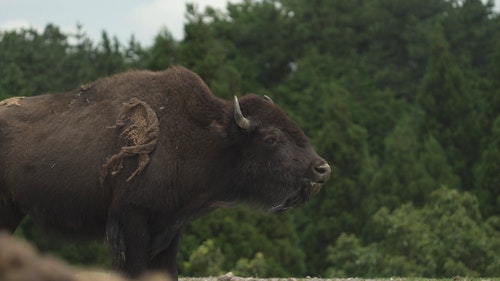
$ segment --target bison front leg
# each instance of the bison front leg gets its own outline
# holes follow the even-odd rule
[[[12,204],[8,202],[2,198],[0,193],[0,231],[5,230],[11,233],[13,233],[25,215],[21,212]]]
[[[172,238],[168,246],[164,249],[157,253],[148,264],[148,268],[151,270],[156,271],[167,273],[172,280],[178,280],[177,261],[177,254],[180,237],[180,232],[172,233]]]
[[[147,226],[147,217],[141,212],[137,210],[126,208],[111,210],[108,220],[108,224],[106,230],[106,237],[110,249],[113,269],[121,272],[131,277],[137,277],[146,271],[148,258],[148,248],[149,238]]]

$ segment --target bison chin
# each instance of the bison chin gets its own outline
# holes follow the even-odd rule
[[[323,183],[318,182],[304,181],[303,185],[287,195],[284,199],[266,210],[271,213],[280,213],[286,210],[293,208],[298,207],[304,204],[310,200],[310,198],[317,194],[321,189]]]

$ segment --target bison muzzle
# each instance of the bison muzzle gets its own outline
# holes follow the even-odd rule
[[[314,152],[302,130],[271,100],[251,94],[229,101],[215,97],[206,85],[196,74],[182,67],[173,67],[161,72],[132,71],[99,80],[66,93],[13,98],[0,102],[0,230],[14,231],[22,219],[27,216],[43,227],[67,234],[92,234],[105,235],[111,252],[113,267],[134,277],[147,270],[164,271],[177,278],[176,255],[180,232],[186,224],[217,207],[243,203],[268,212],[278,212],[301,205],[317,193],[330,176],[330,166]]]

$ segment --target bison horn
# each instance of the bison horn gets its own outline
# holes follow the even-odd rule
[[[270,96],[264,95],[264,98],[272,104],[274,104],[273,100],[271,99],[273,98],[268,97]]]
[[[239,127],[246,130],[250,129],[250,120],[243,116],[239,103],[238,99],[235,95],[234,98],[234,116],[235,120]]]

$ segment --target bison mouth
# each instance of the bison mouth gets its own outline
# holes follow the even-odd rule
[[[303,184],[297,189],[286,196],[286,198],[278,204],[270,208],[268,212],[275,213],[279,213],[292,208],[298,207],[309,201],[309,199],[318,193],[325,182],[323,181],[319,181],[303,180]]]

